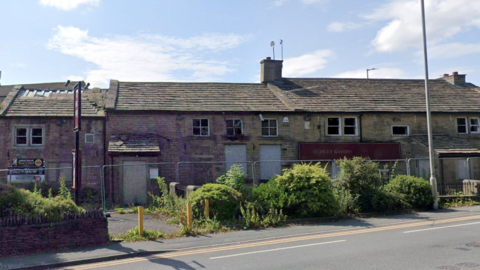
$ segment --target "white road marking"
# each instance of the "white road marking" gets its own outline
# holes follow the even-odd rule
[[[298,248],[313,246],[337,243],[344,242],[347,240],[337,240],[339,241],[334,241],[326,242],[311,244],[295,246],[289,247],[281,248],[266,250],[252,252],[242,253],[230,255],[216,257],[212,257],[208,259],[219,259],[233,257],[246,255],[262,253],[283,250]]]
[[[440,229],[456,227],[465,226],[471,225],[480,224],[480,222],[474,222],[476,223],[471,223],[461,224],[446,226],[440,227],[436,227],[424,229],[408,231],[402,232],[405,233],[412,233],[426,231]]]

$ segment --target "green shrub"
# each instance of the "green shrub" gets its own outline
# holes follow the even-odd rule
[[[352,196],[352,200],[355,204],[354,208],[361,212],[378,212],[378,207],[383,204],[377,203],[374,206],[373,199],[376,198],[377,202],[384,201],[383,197],[384,192],[380,190],[383,184],[379,171],[379,164],[377,163],[361,157],[355,157],[351,159],[345,159],[337,161],[340,168],[340,172],[334,182],[335,187],[342,193],[348,192]]]
[[[283,175],[275,178],[277,187],[287,193],[287,204],[284,209],[286,214],[290,215],[303,217],[314,216],[332,216],[336,214],[338,209],[338,205],[334,193],[331,180],[325,168],[321,167],[320,162],[314,165],[308,164],[295,164],[293,168],[284,170]]]
[[[50,221],[57,221],[62,219],[64,213],[80,213],[84,210],[76,205],[71,199],[66,199],[61,196],[57,196],[49,198],[43,197],[39,190],[33,192],[23,189],[18,189],[10,185],[0,185],[0,207],[2,208],[2,212],[0,215],[15,214],[24,215],[28,217],[36,217],[40,215],[45,217]]]
[[[262,207],[255,203],[249,202],[248,201],[242,204],[240,208],[243,219],[244,227],[253,228],[263,228],[277,225],[281,222],[286,220],[286,217],[281,209],[279,210],[272,207],[267,210],[263,209]]]
[[[223,175],[216,179],[216,183],[226,185],[238,191],[242,192],[246,189],[245,176],[246,176],[243,170],[242,171],[242,166],[235,164],[236,165],[232,165],[225,175]]]
[[[188,197],[187,201],[191,204],[193,212],[196,217],[200,217],[204,215],[205,199],[209,199],[211,213],[217,220],[221,221],[230,220],[235,218],[239,209],[241,197],[241,193],[228,186],[219,184],[206,184],[195,191]]]
[[[433,203],[433,199],[429,182],[422,178],[412,176],[402,175],[398,175],[392,179],[386,187],[386,189],[392,192],[396,192],[405,195],[405,199],[412,207],[417,208],[427,208],[431,207]]]
[[[277,183],[276,177],[272,177],[267,183],[263,183],[257,186],[254,186],[251,190],[251,195],[249,199],[250,201],[254,202],[254,201],[258,202],[263,209],[276,209],[280,210],[286,208],[288,204],[288,195],[285,189],[279,186]]]
[[[338,215],[345,216],[352,214],[358,214],[360,211],[357,201],[359,197],[355,197],[347,190],[337,190],[336,195],[336,197],[339,207]]]
[[[405,199],[405,195],[394,191],[390,191],[383,187],[380,187],[374,194],[371,199],[371,210],[375,212],[385,212],[396,211],[411,208],[411,206]]]

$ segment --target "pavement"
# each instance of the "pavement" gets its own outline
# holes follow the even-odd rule
[[[396,224],[401,224],[473,215],[480,215],[480,206],[458,208],[398,215],[340,220],[309,220],[309,222],[300,222],[283,227],[261,230],[245,230],[236,232],[163,240],[129,243],[117,242],[102,246],[65,252],[35,254],[30,256],[14,257],[0,259],[0,269],[46,269],[128,258],[149,255],[166,252],[235,244],[260,241],[270,239],[277,239],[295,236],[343,231],[379,227]]]
[[[109,212],[110,216],[108,219],[108,230],[110,235],[113,236],[124,233],[129,230],[138,226],[138,214],[119,214],[115,212]],[[178,232],[182,228],[179,226],[175,226],[167,223],[156,215],[146,213],[144,216],[144,229],[151,230],[155,230],[163,232],[169,234]]]

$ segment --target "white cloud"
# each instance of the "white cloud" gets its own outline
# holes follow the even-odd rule
[[[375,49],[381,52],[388,52],[401,51],[411,47],[422,47],[422,39],[421,12],[419,1],[415,0],[394,0],[389,3],[384,5],[365,17],[367,19],[377,21],[389,20],[388,24],[378,31],[376,36],[372,43]],[[462,0],[426,0],[425,5],[427,37],[429,45],[435,45],[452,37],[462,31],[465,31],[472,27],[476,27],[480,28],[480,1]]]
[[[327,63],[327,59],[333,56],[333,52],[329,50],[318,50],[313,52],[302,55],[298,57],[288,58],[284,59],[283,77],[298,77],[313,74],[320,70],[324,68]]]
[[[74,9],[80,5],[85,4],[96,6],[99,4],[100,0],[40,0],[40,3],[45,6],[52,6],[62,10],[70,10]]]
[[[369,78],[396,78],[394,79],[402,78],[406,78],[406,76],[404,72],[400,69],[396,68],[380,68],[378,69],[369,71]],[[366,68],[362,69],[360,69],[349,71],[344,72],[336,75],[333,77],[340,78],[366,78],[367,74]]]
[[[430,47],[428,51],[428,55],[430,59],[442,59],[455,58],[467,55],[472,54],[480,53],[480,44],[464,44],[456,42],[456,43],[441,44],[436,46]],[[419,54],[423,54],[423,51],[418,53]]]
[[[226,35],[210,34],[185,39],[155,35],[144,35],[136,37],[118,36],[99,38],[89,36],[88,31],[73,27],[57,26],[55,35],[48,41],[47,48],[69,55],[74,56],[94,64],[94,68],[86,71],[86,80],[94,86],[107,86],[110,79],[117,79],[125,81],[207,81],[214,80],[220,76],[233,71],[226,61],[204,60],[198,52],[207,53],[234,48],[245,41],[248,37],[231,34]],[[181,77],[175,74],[180,72],[187,73]]]
[[[332,22],[327,28],[329,32],[342,32],[350,30],[353,30],[358,28],[361,27],[361,24],[352,22]]]

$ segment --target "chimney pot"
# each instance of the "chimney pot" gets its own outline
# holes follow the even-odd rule
[[[443,76],[444,78],[449,76],[449,74],[443,74]]]
[[[271,57],[266,57],[266,60],[271,60]]]
[[[454,76],[459,74],[458,73],[457,71],[454,72],[452,72],[452,76],[453,74]]]

